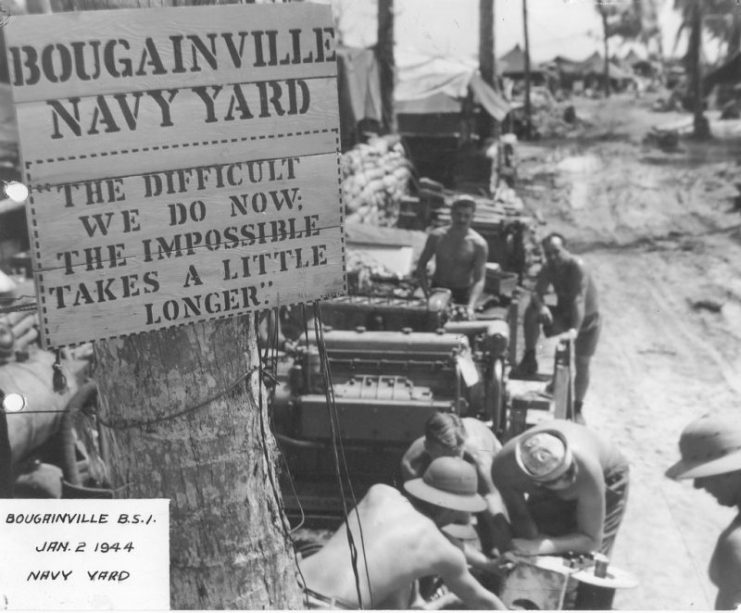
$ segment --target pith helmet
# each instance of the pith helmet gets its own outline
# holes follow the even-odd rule
[[[404,483],[405,490],[415,497],[435,505],[449,509],[476,513],[482,511],[486,506],[485,500],[478,493],[478,479],[475,468],[470,464],[460,458],[444,456],[432,461],[421,478],[413,479]]]
[[[515,457],[520,468],[533,480],[545,482],[557,479],[569,470],[573,462],[573,455],[567,440],[560,432],[548,430],[522,434],[518,440],[515,449]]]
[[[690,479],[706,477],[741,470],[741,419],[709,415],[705,415],[686,426],[680,437],[679,446],[681,459],[666,471],[666,476],[673,479]]]

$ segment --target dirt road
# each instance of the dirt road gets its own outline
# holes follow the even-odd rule
[[[604,324],[602,340],[594,361],[592,383],[584,408],[588,424],[620,444],[632,464],[632,482],[627,515],[617,541],[612,562],[640,576],[640,587],[618,592],[614,605],[621,609],[712,609],[715,590],[708,580],[706,568],[718,534],[735,513],[730,509],[720,508],[708,494],[693,490],[691,482],[675,483],[662,476],[664,471],[677,457],[677,437],[686,423],[709,410],[741,411],[741,214],[730,209],[735,182],[741,182],[738,148],[732,141],[717,142],[709,146],[683,143],[683,151],[668,155],[641,145],[640,137],[648,126],[682,118],[651,113],[647,106],[624,97],[605,102],[587,102],[581,112],[588,113],[601,137],[524,147],[523,166],[526,202],[545,221],[544,229],[561,231],[593,270],[599,292]]]

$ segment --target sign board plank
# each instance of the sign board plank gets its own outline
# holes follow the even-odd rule
[[[147,259],[146,254],[157,250],[157,246],[176,242],[184,247],[191,240],[195,248],[229,251],[250,246],[282,236],[296,238],[320,228],[318,213],[311,213],[337,197],[337,183],[330,184],[324,178],[337,172],[336,153],[311,156],[299,156],[143,174],[64,186],[36,192],[32,207],[45,210],[45,224],[37,229],[36,239],[45,246],[40,259],[33,263],[37,270],[71,267],[86,269],[85,254],[76,246],[77,256],[61,256],[69,246],[69,236],[82,231],[93,262],[107,263],[111,258],[107,246],[126,243],[125,257]],[[323,227],[340,226],[340,210],[335,206],[320,217]],[[222,225],[209,222],[212,218],[221,221]]]
[[[128,150],[120,150],[113,154],[82,154],[76,157],[49,158],[42,155],[35,159],[26,159],[24,165],[25,179],[32,192],[39,189],[47,190],[60,185],[159,171],[174,171],[195,167],[220,166],[228,163],[282,157],[287,155],[302,156],[327,153],[336,154],[339,140],[339,131],[334,128],[330,130],[300,132],[274,137],[270,135],[255,136],[251,135],[236,136],[220,139],[206,139],[193,143],[167,145],[163,144],[150,147],[134,147]],[[124,164],[128,171],[122,172]]]
[[[91,330],[116,328],[120,335],[229,316],[249,311],[313,300],[318,286],[326,293],[335,295],[343,292],[343,280],[335,272],[342,265],[343,253],[342,232],[340,227],[322,229],[319,235],[306,240],[262,245],[248,254],[200,249],[189,256],[173,257],[150,263],[128,260],[124,269],[108,268],[92,282],[84,275],[67,276],[61,268],[43,272],[41,284],[46,292],[45,309],[57,313],[54,318],[43,318],[43,333],[63,345],[92,339]]]
[[[336,61],[331,18],[327,19],[327,7],[307,3],[299,8],[278,4],[259,7],[260,13],[244,13],[244,7],[236,5],[200,6],[170,8],[103,10],[37,15],[29,19],[14,16],[5,33],[15,102],[42,101],[54,98],[84,97],[122,92],[224,84],[244,82],[246,76],[254,80],[326,77],[336,77]]]
[[[337,105],[336,78],[282,80],[215,86],[198,90],[192,87],[144,92],[119,93],[114,96],[95,96],[17,104],[16,111],[20,139],[24,147],[24,156],[30,159],[78,157],[82,154],[117,155],[120,151],[173,144],[186,148],[203,141],[248,136],[252,138],[336,128],[332,107]]]
[[[288,5],[239,5],[107,11],[14,17],[6,33],[25,179],[32,190],[28,210],[44,347],[57,346],[152,330],[333,296],[344,292],[343,212],[339,188],[339,117],[330,7],[296,3]],[[124,49],[139,68],[126,74]],[[99,40],[100,70],[84,68],[94,64]]]

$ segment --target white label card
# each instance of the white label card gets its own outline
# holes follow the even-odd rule
[[[169,609],[169,499],[116,500],[72,499],[49,500],[0,500],[0,609],[77,610]]]

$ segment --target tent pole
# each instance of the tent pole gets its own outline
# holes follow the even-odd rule
[[[522,0],[524,36],[524,58],[525,80],[525,138],[528,139],[531,137],[531,129],[532,125],[531,118],[531,106],[530,91],[531,85],[530,62],[529,34],[528,21],[528,11],[527,0]]]

